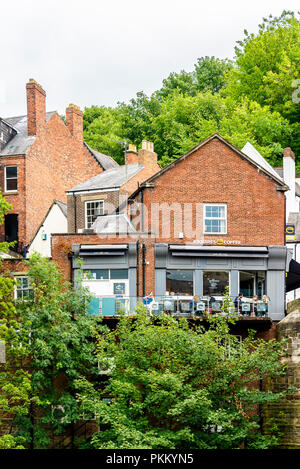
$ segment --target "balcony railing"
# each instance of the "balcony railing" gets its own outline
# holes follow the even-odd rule
[[[87,311],[91,315],[107,317],[114,317],[122,315],[132,315],[136,314],[137,306],[143,304],[150,315],[159,315],[165,313],[176,316],[191,317],[203,317],[209,315],[225,315],[229,314],[237,317],[246,318],[268,318],[268,304],[261,301],[255,303],[248,301],[238,302],[237,307],[232,306],[226,310],[224,308],[224,298],[213,300],[205,296],[196,300],[192,297],[176,296],[161,296],[154,299],[129,296],[121,296],[113,295],[97,296],[92,297]]]

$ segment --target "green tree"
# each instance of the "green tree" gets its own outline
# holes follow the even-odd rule
[[[1,391],[0,396],[0,449],[19,449],[24,448],[25,439],[15,435],[16,429],[13,425],[14,418],[28,414],[30,403],[30,375],[29,370],[24,367],[28,351],[28,336],[26,333],[26,327],[24,328],[17,313],[13,299],[15,283],[13,279],[5,275],[3,263],[0,257],[0,267],[2,271],[0,278],[0,345],[2,352],[3,363],[0,363],[0,387]],[[3,224],[5,215],[12,207],[0,193],[0,225]],[[4,242],[0,244],[0,252],[7,252],[12,243],[6,243]]]
[[[292,99],[295,88],[299,87],[300,74],[299,70],[300,56],[300,27],[299,16],[290,11],[284,11],[280,17],[263,18],[263,23],[259,25],[258,34],[249,34],[246,30],[244,39],[238,42],[235,49],[236,55],[236,66],[227,75],[227,86],[224,92],[237,100],[244,96],[263,105],[268,105],[272,111],[277,111],[292,124],[292,136],[290,144],[298,155],[300,148],[300,110],[299,103]]]
[[[29,300],[17,303],[16,308],[23,324],[29,324],[30,342],[27,350],[31,373],[30,382],[30,391],[33,401],[28,414],[15,419],[15,424],[18,429],[18,435],[23,436],[31,448],[42,448],[47,447],[51,444],[49,431],[59,435],[81,418],[74,393],[74,380],[84,376],[88,379],[94,379],[98,372],[96,358],[94,352],[94,344],[91,339],[94,331],[96,319],[86,314],[90,298],[88,291],[80,286],[80,277],[76,278],[77,286],[75,290],[70,283],[63,282],[62,274],[55,263],[37,254],[32,254],[28,261],[29,268],[28,273],[34,292],[33,297]]]
[[[220,59],[213,57],[206,56],[204,57],[198,58],[197,62],[195,65],[195,76],[197,84],[197,88],[199,91],[206,92],[208,91],[214,94],[219,92],[226,84],[225,76],[234,66],[233,62],[227,59]]]
[[[283,373],[279,359],[283,345],[274,340],[267,341],[255,339],[252,332],[242,343],[237,337],[229,334],[230,321],[222,317],[211,319],[208,331],[203,324],[189,324],[186,319],[178,320],[164,314],[155,318],[147,316],[142,307],[136,318],[122,318],[114,331],[97,334],[97,354],[100,366],[108,371],[109,377],[105,389],[100,389],[83,379],[77,381],[79,402],[99,417],[100,429],[92,438],[91,447],[99,449],[142,449],[196,449],[265,448],[275,445],[277,441],[276,432],[263,436],[256,411],[258,406],[279,400],[284,394],[259,389],[257,384],[260,379],[266,380]]]

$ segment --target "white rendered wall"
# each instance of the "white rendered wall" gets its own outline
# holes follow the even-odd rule
[[[289,157],[283,157],[283,178],[285,183],[289,186],[289,190],[285,192],[286,198],[286,222],[288,219],[289,213],[294,212],[299,212],[299,206],[297,206],[295,194],[295,162],[293,158]]]
[[[293,251],[293,259],[297,261],[296,262],[300,263],[300,244],[292,243],[287,243],[287,247],[288,249]],[[300,298],[300,288],[297,289],[287,293],[286,296],[286,301],[287,303],[296,299]]]
[[[46,257],[51,257],[51,233],[67,233],[67,219],[60,209],[57,204],[54,204],[51,209],[47,217],[44,222],[43,227],[42,225],[29,248],[28,255],[32,254],[35,251]],[[47,239],[43,241],[43,236],[45,234],[47,235]]]

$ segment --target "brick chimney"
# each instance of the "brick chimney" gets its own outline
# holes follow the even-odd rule
[[[154,147],[153,142],[148,142],[150,141],[143,140],[142,143],[142,147],[143,148],[138,151],[138,164],[142,164],[146,167],[151,167],[156,170],[160,169],[157,162],[157,155],[154,151]]]
[[[28,135],[31,136],[37,135],[37,134],[44,126],[46,122],[46,93],[40,85],[33,79],[29,79],[29,81],[26,85],[27,101],[27,121]]]
[[[83,113],[78,106],[71,104],[70,103],[66,110],[66,124],[72,136],[77,139],[81,142],[83,143]]]
[[[128,149],[125,153],[125,164],[131,164],[138,163],[138,154],[136,148],[136,146],[132,144],[129,144]]]

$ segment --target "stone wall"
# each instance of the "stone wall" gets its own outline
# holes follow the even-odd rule
[[[280,447],[286,449],[300,449],[300,308],[288,314],[277,326],[277,335],[278,339],[288,338],[287,349],[287,356],[283,357],[282,361],[286,364],[286,371],[284,375],[277,378],[274,381],[272,386],[275,391],[283,391],[290,387],[295,387],[296,389],[294,393],[279,402],[267,406],[264,410],[264,416],[265,422],[268,417],[279,417],[281,414],[283,419],[281,428],[282,434],[280,442]]]

